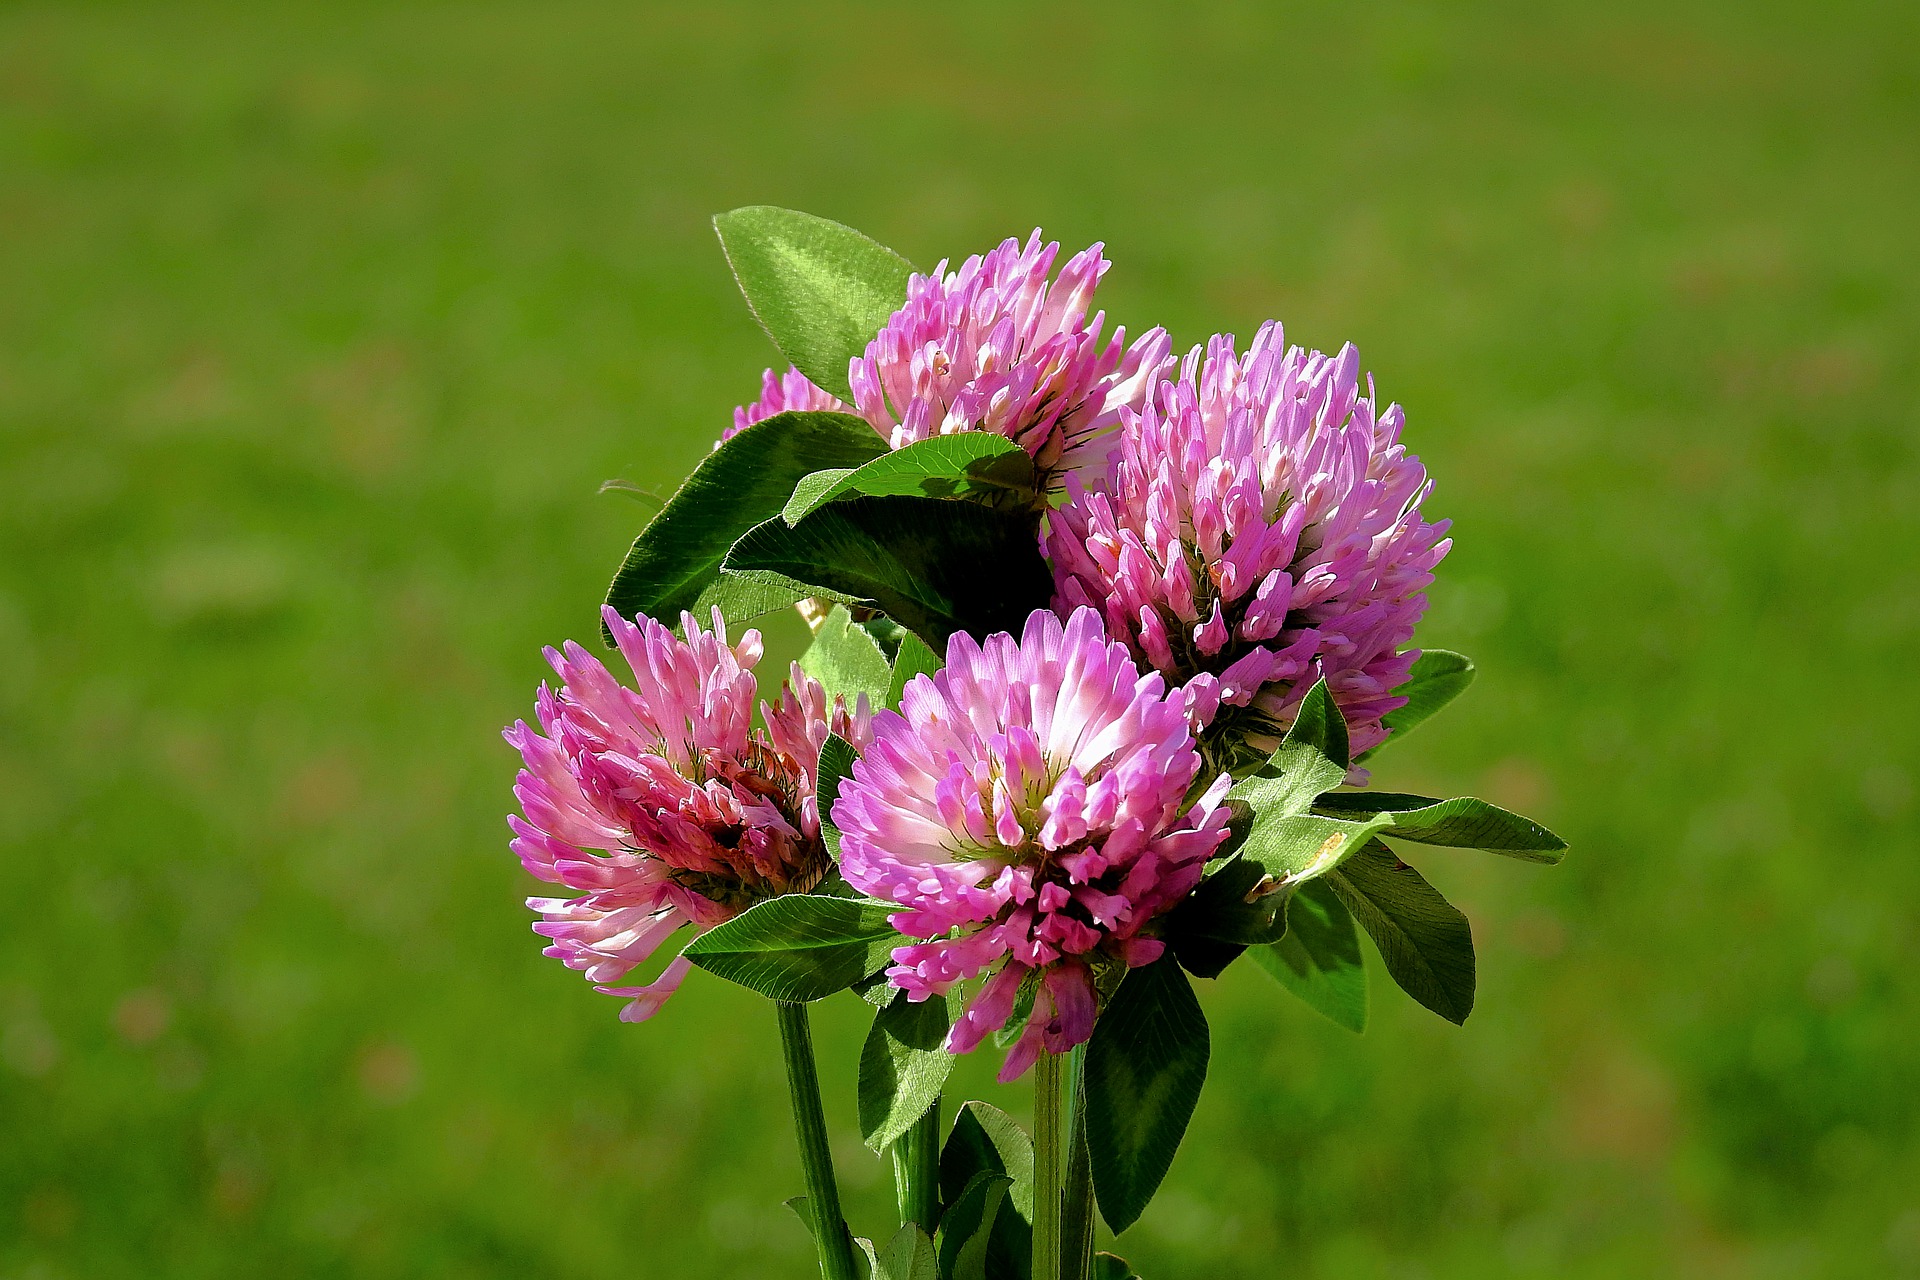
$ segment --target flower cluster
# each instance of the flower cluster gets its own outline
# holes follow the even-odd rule
[[[1074,471],[1102,468],[1123,408],[1137,407],[1170,365],[1170,343],[1163,329],[1153,329],[1129,346],[1120,327],[1103,343],[1104,313],[1088,314],[1095,288],[1108,267],[1098,243],[1071,258],[1050,284],[1048,278],[1060,248],[1035,231],[1025,245],[1011,238],[987,254],[969,257],[950,274],[944,261],[930,274],[911,277],[906,300],[848,370],[854,403],[851,409],[798,374],[766,372],[759,401],[736,411],[733,431],[784,410],[832,409],[857,413],[897,448],[941,434],[978,430],[999,433],[1021,445],[1034,460],[1046,487],[1058,487]]]
[[[1446,521],[1427,522],[1418,508],[1429,487],[1425,471],[1399,441],[1404,415],[1397,404],[1378,410],[1370,378],[1362,394],[1357,350],[1349,343],[1334,357],[1287,346],[1280,325],[1269,322],[1240,356],[1227,336],[1187,355],[1177,378],[1162,381],[1142,408],[1123,410],[1126,425],[1108,473],[1091,484],[1069,481],[1069,499],[1051,518],[1045,546],[1056,577],[1055,608],[1098,607],[1110,633],[1181,689],[1196,727],[1231,720],[1236,735],[1258,752],[1271,750],[1307,689],[1322,676],[1347,719],[1356,754],[1387,737],[1380,719],[1405,701],[1393,695],[1418,653],[1404,649],[1422,612],[1433,569],[1450,548]]]
[[[630,998],[621,1018],[635,1022],[651,1016],[677,988],[690,965],[678,957],[654,984],[640,987],[611,987],[683,926],[710,929],[765,896],[811,889],[830,869],[815,802],[815,770],[829,729],[859,745],[867,741],[868,707],[829,709],[820,685],[795,668],[777,700],[760,706],[764,729],[752,724],[758,685],[751,670],[763,652],[758,632],[748,631],[731,647],[717,608],[711,632],[683,614],[684,641],[650,618],[628,622],[609,607],[604,619],[638,686],[626,688],[594,657],[574,642],[545,654],[563,683],[557,692],[543,685],[535,701],[539,730],[517,721],[504,735],[525,762],[514,788],[525,817],[510,817],[514,852],[539,879],[582,892],[577,897],[528,899],[543,918],[534,930],[552,940],[547,953],[582,971],[606,993]]]
[[[654,621],[607,620],[640,685],[624,689],[578,645],[549,655],[564,684],[538,696],[539,732],[517,723],[506,735],[525,757],[514,847],[534,874],[582,892],[577,898],[532,900],[553,953],[603,985],[617,981],[684,924],[707,929],[767,896],[810,890],[829,869],[813,795],[820,750],[830,726],[861,751],[831,816],[841,833],[841,872],[852,886],[897,908],[891,983],[919,1001],[971,984],[947,1047],[965,1053],[999,1030],[1017,1036],[1002,1078],[1088,1039],[1106,984],[1163,953],[1156,921],[1191,892],[1226,835],[1225,772],[1271,752],[1313,682],[1325,678],[1357,753],[1379,744],[1417,651],[1408,649],[1448,527],[1422,517],[1427,474],[1401,444],[1402,409],[1379,405],[1351,344],[1332,356],[1287,346],[1279,324],[1263,325],[1243,354],[1223,335],[1175,362],[1159,328],[1130,345],[1090,304],[1107,265],[1098,244],[1053,269],[1060,248],[1035,234],[909,280],[905,301],[849,367],[850,406],[794,371],[765,373],[758,401],[736,411],[731,432],[789,410],[838,410],[861,416],[895,449],[946,432],[993,431],[1023,446],[1051,492],[1040,542],[1053,571],[1053,597],[1016,636],[952,636],[943,670],[908,682],[899,711],[829,710],[820,686],[799,672],[754,729],[756,633],[729,648],[718,610],[710,633],[686,616],[683,641]],[[652,987],[602,988],[632,998],[624,1017],[648,1016],[687,970],[682,958]]]
[[[1014,1017],[1020,1000],[1033,1002],[1000,1078],[1020,1076],[1042,1050],[1061,1053],[1090,1036],[1097,1006],[1096,971],[1153,962],[1164,945],[1143,930],[1199,883],[1205,862],[1226,837],[1225,776],[1194,805],[1184,800],[1202,765],[1181,707],[1157,673],[1142,676],[1125,647],[1106,638],[1097,612],[1082,608],[1064,623],[1048,611],[1034,613],[1019,639],[999,633],[979,645],[963,634],[953,636],[943,671],[908,682],[900,711],[875,716],[872,742],[843,784],[834,810],[846,880],[871,896],[900,905],[894,926],[919,941],[894,950],[890,982],[920,1001],[995,969],[950,1031],[948,1049],[965,1053]]]

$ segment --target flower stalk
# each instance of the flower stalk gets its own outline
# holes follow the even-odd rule
[[[807,1190],[807,1206],[824,1280],[859,1280],[852,1240],[841,1210],[822,1107],[808,1014],[804,1004],[775,1000],[799,1147]]]
[[[1035,1165],[1032,1273],[1036,1280],[1058,1280],[1063,1274],[1064,1245],[1062,1215],[1063,1201],[1064,1145],[1062,1139],[1062,1086],[1065,1078],[1059,1053],[1041,1052],[1035,1064],[1034,1123],[1033,1138]]]
[[[937,1094],[928,1109],[891,1147],[900,1223],[916,1223],[932,1239],[940,1217],[939,1179],[941,1100]]]
[[[1085,1046],[1076,1046],[1068,1055],[1067,1078],[1069,1097],[1067,1108],[1069,1123],[1062,1209],[1063,1263],[1062,1280],[1086,1280],[1090,1272],[1094,1229],[1091,1167],[1086,1128],[1086,1097],[1084,1068]]]

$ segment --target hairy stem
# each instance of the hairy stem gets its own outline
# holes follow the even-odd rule
[[[859,1280],[852,1240],[843,1218],[832,1164],[821,1099],[807,1011],[804,1004],[775,1000],[782,1041],[797,1138],[805,1176],[809,1213],[824,1280]]]
[[[1063,1258],[1062,1280],[1086,1280],[1090,1271],[1094,1233],[1093,1200],[1089,1149],[1087,1143],[1084,1063],[1085,1046],[1076,1046],[1069,1055],[1068,1075],[1070,1088],[1069,1121],[1062,1214]]]
[[[1035,1165],[1032,1275],[1035,1280],[1057,1280],[1063,1273],[1062,1201],[1063,1149],[1061,1128],[1063,1071],[1059,1056],[1042,1049],[1035,1066],[1034,1130],[1033,1135]]]
[[[897,1197],[901,1223],[914,1222],[931,1238],[937,1227],[940,1213],[939,1180],[941,1098],[937,1095],[928,1109],[891,1147]]]

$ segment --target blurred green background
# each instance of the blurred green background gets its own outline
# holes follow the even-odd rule
[[[1119,1248],[1152,1277],[1920,1276],[1920,859],[1914,836],[1920,569],[1920,26],[1901,4],[975,6],[935,16],[887,5],[756,6],[702,5],[7,5],[0,13],[0,1277],[289,1276],[804,1277],[814,1264],[779,1200],[800,1190],[769,1009],[704,975],[642,1029],[537,949],[503,822],[514,763],[496,730],[530,708],[542,643],[592,635],[597,599],[646,509],[595,487],[613,476],[665,491],[700,457],[772,355],[733,292],[706,218],[738,203],[781,202],[852,222],[926,265],[1041,226],[1071,249],[1102,238],[1115,264],[1101,298],[1132,329],[1163,321],[1182,345],[1278,315],[1298,342],[1359,344],[1458,523],[1423,639],[1479,658],[1474,693],[1380,763],[1385,786],[1477,792],[1541,817],[1575,844],[1558,871],[1435,850],[1418,861],[1474,918],[1482,952],[1480,1011],[1455,1030],[1379,982],[1369,1034],[1350,1038],[1244,967],[1203,991],[1216,1037],[1210,1086],[1164,1193]],[[891,1190],[854,1135],[851,1074],[862,1008],[846,996],[816,1014],[855,1227],[881,1229]],[[966,1087],[1019,1111],[984,1059],[964,1064]],[[793,653],[799,624],[780,622],[770,662]]]

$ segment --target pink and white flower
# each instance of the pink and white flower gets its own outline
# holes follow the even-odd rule
[[[1196,727],[1226,728],[1260,753],[1273,749],[1307,690],[1322,676],[1343,712],[1356,755],[1386,738],[1381,718],[1405,702],[1393,695],[1419,653],[1407,646],[1425,606],[1434,568],[1450,549],[1446,521],[1428,522],[1419,509],[1430,488],[1424,468],[1399,442],[1405,416],[1397,403],[1378,410],[1371,379],[1361,394],[1358,351],[1349,343],[1334,357],[1287,346],[1280,325],[1268,322],[1240,357],[1230,336],[1216,337],[1187,356],[1176,379],[1163,381],[1143,408],[1122,410],[1127,424],[1107,475],[1085,485],[1070,480],[1068,501],[1051,515],[1045,547],[1055,574],[1055,609],[1099,608],[1110,632],[1181,689]]]
[[[750,629],[731,647],[718,609],[710,633],[683,614],[684,641],[648,617],[629,622],[607,607],[604,619],[637,681],[626,688],[589,652],[574,642],[544,652],[563,683],[557,692],[542,684],[536,702],[537,731],[521,720],[503,732],[525,761],[514,788],[525,817],[509,816],[513,850],[531,874],[581,892],[578,896],[527,900],[543,918],[533,929],[552,941],[544,951],[585,974],[604,993],[629,998],[622,1020],[644,1021],[677,989],[691,963],[677,957],[654,984],[637,987],[611,987],[685,925],[704,932],[764,897],[812,889],[830,868],[814,796],[820,749],[830,728],[858,746],[867,740],[869,713],[864,697],[851,713],[837,698],[830,714],[822,687],[795,667],[776,701],[760,706],[765,728],[753,725],[761,636]]]
[[[842,786],[832,816],[841,833],[841,872],[855,888],[901,907],[891,922],[916,942],[894,949],[888,980],[918,1002],[989,974],[949,1033],[947,1048],[964,1053],[1008,1022],[1025,996],[1033,1007],[1000,1075],[1003,1081],[1019,1077],[1041,1052],[1062,1053],[1090,1037],[1098,1005],[1096,978],[1159,959],[1165,945],[1153,935],[1153,921],[1192,891],[1226,834],[1225,775],[1192,805],[1184,800],[1202,767],[1181,703],[1157,673],[1142,675],[1124,646],[1105,637],[1097,613],[1082,608],[1065,621],[1045,610],[1033,613],[1019,639],[999,633],[978,644],[961,632],[951,639],[944,670],[908,682],[900,710],[874,716],[871,741]]]
[[[766,372],[759,402],[736,411],[734,430],[788,408],[820,408],[854,412],[869,422],[895,449],[936,435],[978,430],[996,432],[1020,444],[1033,458],[1045,488],[1058,488],[1070,472],[1103,468],[1124,408],[1138,408],[1172,362],[1167,334],[1155,327],[1128,347],[1122,327],[1103,342],[1104,313],[1088,314],[1096,286],[1108,268],[1099,243],[1072,257],[1049,283],[1059,244],[1043,243],[1037,229],[1023,247],[1015,238],[949,272],[944,261],[930,274],[910,277],[906,300],[848,369],[854,404],[850,409],[793,371],[781,377]]]

